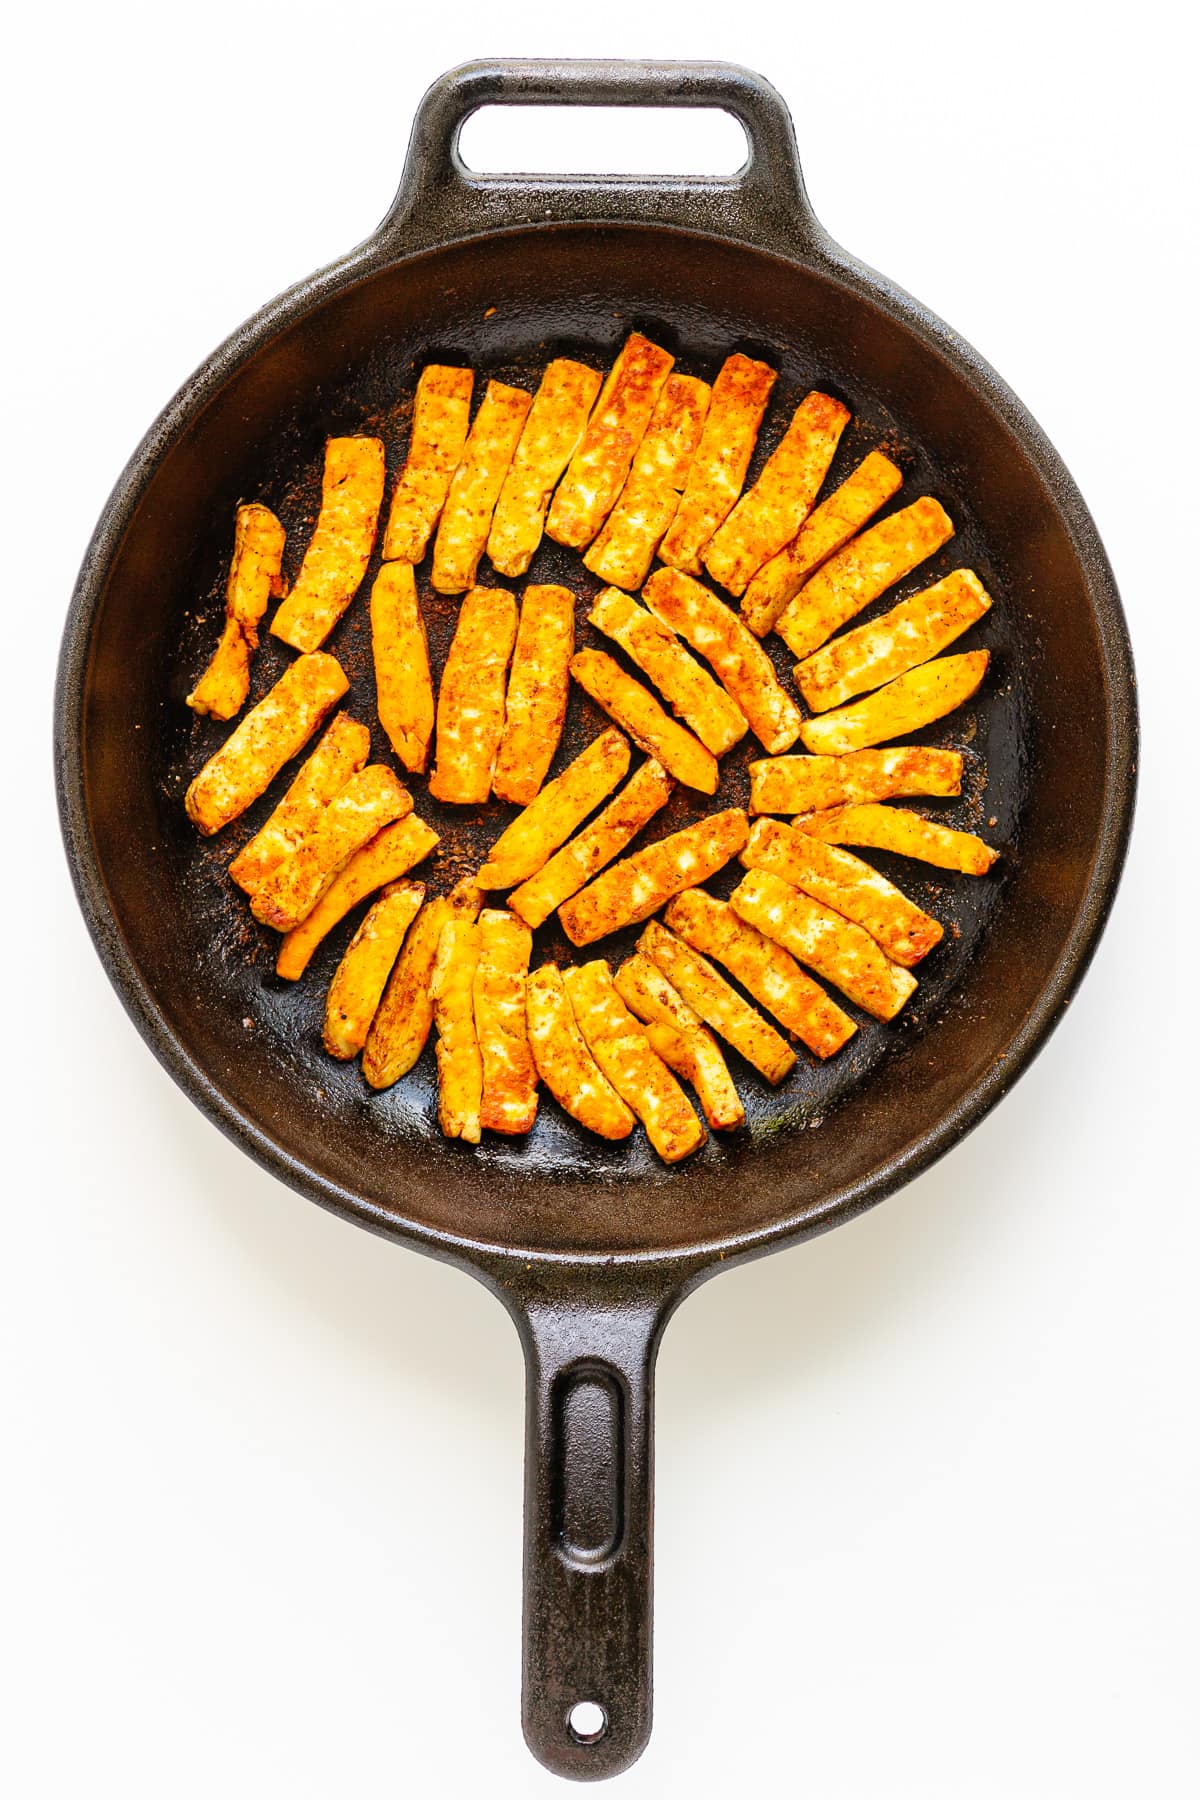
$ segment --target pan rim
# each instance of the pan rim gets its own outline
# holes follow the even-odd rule
[[[400,254],[377,233],[345,257],[286,290],[246,321],[200,364],[155,419],[121,472],[94,528],[68,605],[54,698],[54,757],[60,825],[75,892],[102,965],[133,1022],[159,1062],[205,1116],[258,1163],[307,1198],[363,1228],[498,1281],[510,1266],[641,1270],[672,1283],[818,1235],[865,1211],[937,1161],[986,1117],[1044,1046],[1086,972],[1114,900],[1127,851],[1135,804],[1138,729],[1132,652],[1116,583],[1092,517],[1070,473],[1037,421],[985,359],[922,304],[821,235],[792,255],[721,233],[618,217],[494,227]],[[470,1237],[394,1214],[299,1160],[229,1100],[178,1036],[128,949],[89,824],[82,716],[95,622],[111,568],[146,490],[164,456],[232,377],[277,335],[357,285],[398,266],[415,264],[477,239],[610,228],[700,239],[771,258],[832,282],[894,318],[970,385],[1016,440],[1052,499],[1084,578],[1097,631],[1107,745],[1100,827],[1084,889],[1050,974],[1004,1052],[933,1126],[854,1181],[789,1215],[751,1230],[718,1234],[688,1245],[626,1250],[551,1250]]]

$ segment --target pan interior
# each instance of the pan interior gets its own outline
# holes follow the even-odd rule
[[[927,1133],[1004,1051],[1048,976],[1080,904],[1100,825],[1106,752],[1101,657],[1086,578],[1053,495],[988,400],[918,334],[829,279],[760,253],[683,233],[584,226],[512,232],[391,266],[310,309],[259,349],[163,453],[109,571],[93,632],[84,706],[85,781],[95,850],[126,950],[171,1030],[241,1118],[312,1175],[326,1197],[382,1224],[538,1251],[665,1250],[753,1233],[819,1208],[824,1195],[862,1179]],[[332,432],[379,431],[388,445],[389,487],[404,453],[415,378],[425,360],[451,360],[529,388],[556,353],[606,365],[632,326],[674,350],[681,371],[709,377],[734,348],[761,355],[781,372],[752,477],[802,394],[816,384],[845,400],[854,415],[832,475],[839,479],[872,445],[886,448],[906,469],[898,506],[930,492],[952,513],[958,535],[872,611],[964,564],[977,570],[996,606],[955,649],[987,645],[994,662],[979,699],[915,740],[964,748],[969,768],[962,800],[930,803],[945,822],[979,830],[1005,852],[996,873],[978,882],[865,853],[948,927],[900,1021],[882,1027],[864,1017],[848,1050],[822,1067],[806,1054],[778,1092],[730,1053],[749,1126],[668,1172],[639,1135],[619,1147],[585,1136],[546,1095],[532,1136],[468,1149],[437,1132],[432,1048],[397,1088],[373,1095],[356,1066],[332,1062],[319,1043],[325,987],[362,908],[330,938],[299,985],[273,976],[274,934],[255,925],[224,868],[274,804],[285,782],[215,841],[200,841],[182,812],[185,784],[231,728],[193,716],[182,701],[216,641],[236,503],[255,498],[277,509],[288,530],[287,572],[293,576],[317,505],[324,438]],[[416,808],[443,836],[424,873],[436,892],[475,867],[514,809],[495,802],[482,813],[437,805],[414,777]],[[350,709],[374,726],[374,754],[391,758],[376,723],[365,595],[374,572],[328,644],[351,674]],[[718,805],[744,803],[753,739],[727,757],[716,801],[679,790],[647,835],[659,835]],[[564,581],[579,597],[579,642],[603,642],[582,619],[598,585],[577,556],[545,541],[527,579]],[[445,656],[459,603],[432,595],[425,564],[418,576],[437,671]],[[636,932],[575,953],[552,921],[538,935],[534,959],[626,954]],[[599,712],[577,692],[555,770],[600,728]],[[254,666],[255,697],[277,676],[290,654],[266,635]],[[788,653],[772,639],[779,669],[790,677]]]

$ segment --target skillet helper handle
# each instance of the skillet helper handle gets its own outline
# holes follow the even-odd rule
[[[577,1779],[599,1779],[619,1773],[637,1759],[650,1735],[652,1707],[652,1455],[653,1373],[660,1334],[670,1307],[642,1296],[608,1304],[546,1295],[514,1307],[525,1350],[527,1381],[522,1722],[530,1750],[552,1772]]]
[[[500,59],[463,64],[437,79],[418,105],[398,195],[374,240],[384,251],[409,253],[506,226],[563,222],[643,222],[710,232],[789,255],[819,250],[827,240],[807,201],[791,118],[781,95],[763,77],[739,65],[717,62]],[[462,126],[475,111],[490,104],[721,109],[733,115],[745,129],[749,152],[746,164],[732,176],[478,174],[466,167],[458,150]]]

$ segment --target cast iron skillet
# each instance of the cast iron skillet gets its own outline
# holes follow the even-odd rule
[[[369,1229],[470,1270],[502,1298],[520,1330],[528,1368],[523,1721],[530,1748],[552,1771],[583,1778],[615,1774],[638,1756],[651,1728],[651,1377],[662,1326],[682,1296],[719,1267],[800,1241],[873,1205],[947,1150],[994,1105],[1044,1042],[1088,964],[1117,883],[1133,810],[1136,719],[1130,651],[1112,574],[1080,494],[1036,424],[989,367],[941,322],[831,242],[808,208],[787,109],[767,82],[737,67],[707,64],[497,62],[464,66],[437,82],[420,105],[397,200],[378,230],[350,255],[277,299],[222,346],[166,407],[120,478],[87,551],[66,626],[57,693],[56,754],[62,827],[81,906],[111,979],[151,1048],[196,1104],[249,1154],[310,1198]],[[588,1143],[548,1100],[529,1143],[447,1144],[432,1125],[429,1052],[413,1079],[381,1097],[319,1050],[320,992],[349,926],[297,990],[274,980],[266,943],[221,877],[229,845],[202,845],[182,816],[182,785],[223,734],[179,703],[210,645],[236,501],[264,497],[303,541],[327,431],[376,427],[400,450],[415,361],[440,354],[525,381],[557,350],[608,359],[632,323],[665,337],[686,369],[711,374],[731,347],[760,351],[782,371],[776,403],[816,382],[847,399],[857,420],[844,460],[885,441],[910,467],[901,502],[931,490],[959,521],[959,538],[909,585],[967,561],[999,599],[982,638],[996,653],[983,699],[927,741],[969,742],[970,791],[949,817],[977,822],[1006,850],[997,878],[936,884],[937,908],[952,926],[902,1027],[865,1029],[827,1071],[805,1065],[777,1096],[739,1067],[751,1128],[669,1172],[642,1149]],[[750,160],[733,179],[479,178],[465,170],[456,149],[463,120],[485,102],[721,106],[744,124]],[[447,831],[434,879],[474,866],[503,815],[464,825],[418,792],[418,809]],[[361,600],[331,644],[352,672],[357,715],[371,716]],[[590,578],[547,544],[531,577],[566,574],[582,595]],[[604,1707],[603,1731],[583,1738],[568,1721],[580,1700]],[[431,603],[435,655],[444,655],[453,609]],[[269,639],[255,671],[259,693],[286,654]],[[721,796],[737,799],[745,769],[732,766]],[[249,833],[271,801],[234,830]],[[575,737],[596,729],[584,710]]]

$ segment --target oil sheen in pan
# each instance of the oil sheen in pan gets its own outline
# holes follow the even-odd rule
[[[533,390],[548,359],[566,353],[605,368],[634,326],[676,351],[678,372],[712,378],[724,355],[737,348],[761,356],[781,372],[746,481],[753,480],[804,393],[817,386],[842,398],[853,412],[823,492],[835,486],[871,447],[882,448],[900,464],[906,479],[884,514],[927,492],[943,502],[957,526],[951,541],[862,615],[862,623],[959,565],[974,568],[993,596],[993,609],[954,649],[987,647],[993,658],[983,689],[968,705],[907,741],[959,748],[966,754],[962,798],[913,802],[949,825],[978,832],[1004,852],[994,872],[982,879],[954,876],[872,850],[861,853],[947,926],[945,938],[918,969],[919,989],[897,1021],[880,1025],[838,996],[860,1027],[846,1049],[822,1066],[799,1045],[799,1062],[777,1090],[732,1052],[727,1052],[752,1138],[815,1127],[833,1105],[846,1102],[880,1059],[912,1033],[934,1028],[995,912],[1018,840],[1026,712],[1010,603],[974,521],[968,488],[946,480],[875,394],[853,390],[785,345],[739,338],[733,321],[726,339],[710,313],[693,341],[662,319],[608,316],[603,335],[499,344],[491,359],[455,340],[375,357],[324,411],[318,395],[298,404],[294,418],[263,447],[260,479],[252,495],[277,511],[289,535],[284,569],[294,577],[318,507],[324,438],[334,432],[375,431],[386,440],[389,494],[407,447],[416,371],[428,359],[472,363],[478,394],[489,377]],[[230,511],[190,557],[197,604],[179,623],[166,674],[160,767],[179,822],[172,855],[207,931],[212,958],[206,975],[246,1030],[260,1033],[309,1091],[317,1119],[323,1105],[361,1110],[364,1128],[418,1137],[436,1134],[436,1079],[431,1045],[408,1077],[385,1093],[371,1093],[356,1063],[336,1064],[320,1047],[325,989],[365,903],[325,941],[301,983],[275,978],[276,934],[256,924],[224,869],[277,801],[284,781],[217,839],[201,840],[185,823],[181,798],[191,776],[231,728],[193,714],[181,703],[215,641],[234,522]],[[495,799],[482,809],[441,805],[427,793],[423,776],[407,777],[418,813],[442,835],[437,851],[413,873],[438,893],[481,865],[489,847],[518,809]],[[363,588],[325,646],[339,657],[352,683],[344,706],[372,728],[373,755],[394,761],[376,716],[367,598],[379,561],[378,545]],[[518,1167],[532,1158],[539,1168],[577,1164],[585,1135],[543,1091],[538,1121],[528,1140],[488,1137],[472,1155]],[[544,538],[525,579],[515,584],[495,576],[485,557],[477,579],[521,591],[526,582],[560,582],[577,597],[577,644],[595,643],[620,656],[585,620],[601,582],[584,568],[580,555]],[[747,762],[765,753],[750,736],[721,761],[721,787],[713,799],[681,788],[636,842],[649,842],[722,805],[747,804]],[[416,573],[436,682],[440,677],[461,601],[431,590],[427,557]],[[586,1141],[588,1163],[615,1177],[661,1177],[661,1167],[641,1133],[622,1145]],[[573,686],[566,728],[550,774],[554,774],[608,722],[590,700]],[[291,654],[265,632],[253,665],[252,701],[276,679]],[[583,960],[552,917],[535,935],[534,962]],[[639,933],[631,927],[586,951],[622,961]],[[773,633],[765,644],[790,692],[793,657]],[[717,1162],[730,1154],[730,1141],[714,1133],[698,1158]],[[741,873],[736,863],[707,885],[725,898]]]

